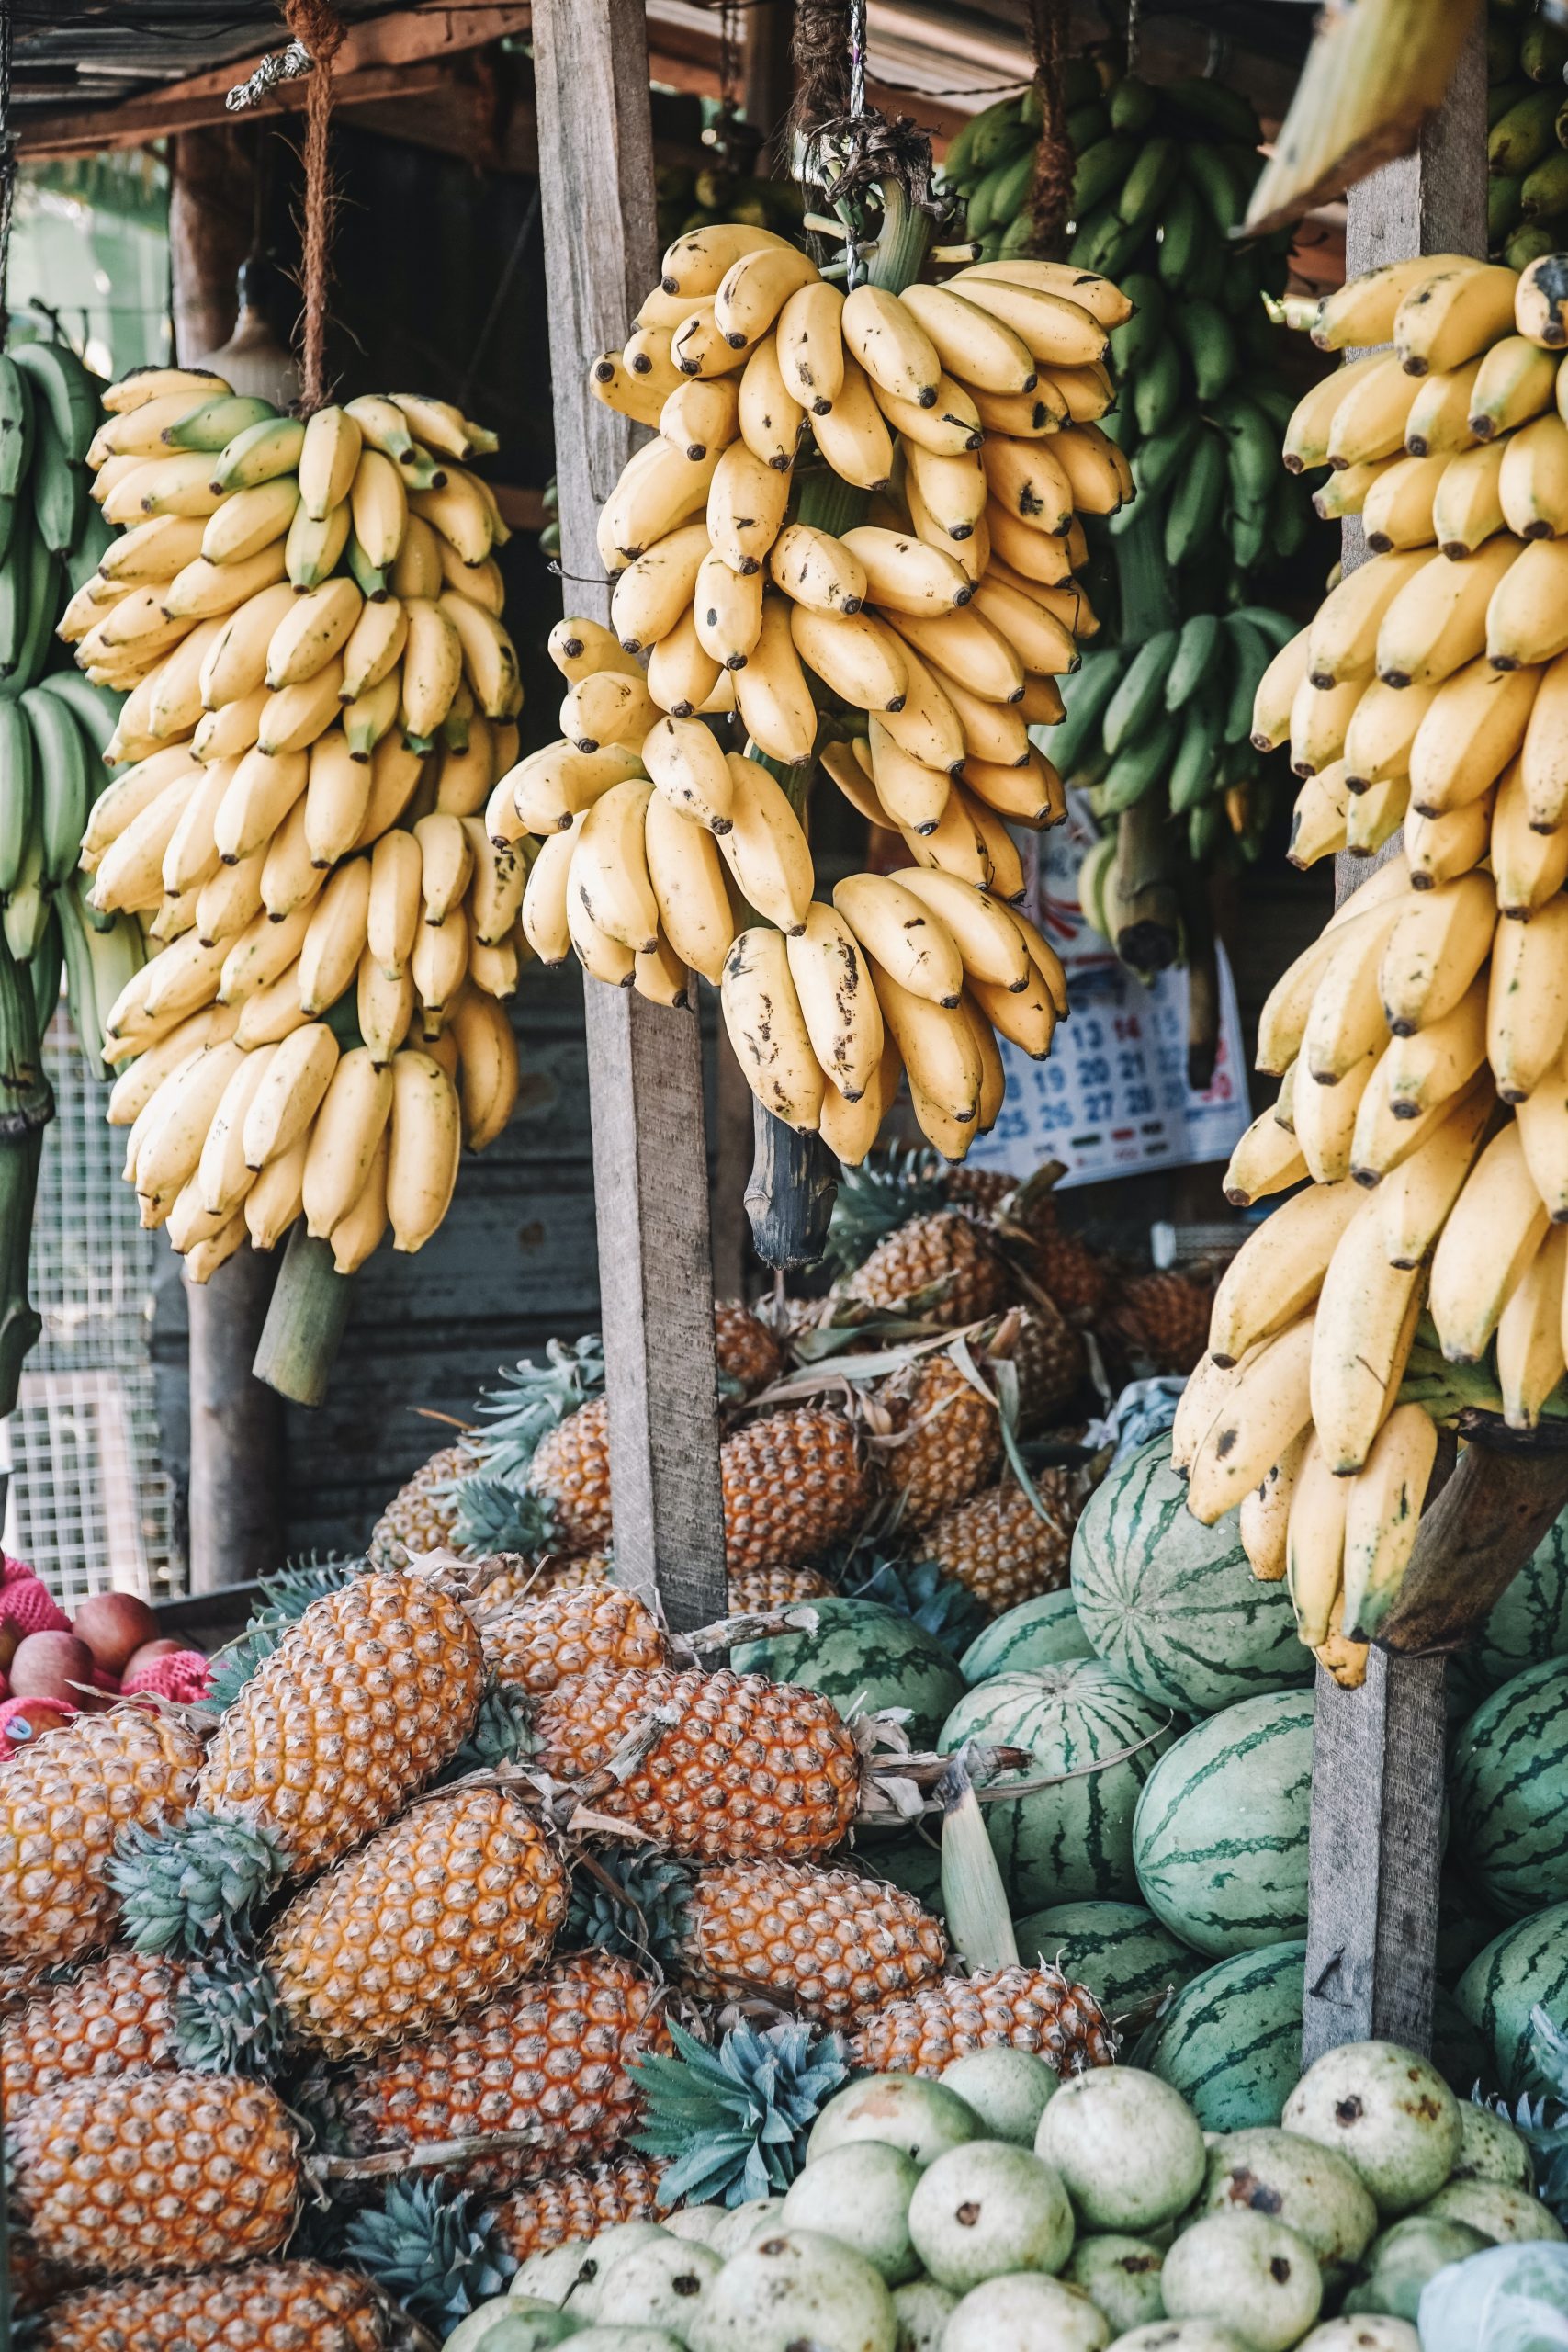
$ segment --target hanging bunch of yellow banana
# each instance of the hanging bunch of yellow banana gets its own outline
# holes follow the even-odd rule
[[[576,953],[593,978],[677,1002],[694,968],[720,987],[728,1034],[758,1099],[793,1127],[818,1131],[843,1161],[863,1158],[905,1071],[924,1133],[953,1159],[998,1116],[1004,1081],[994,1031],[1043,1057],[1066,1005],[1058,959],[1013,905],[1024,878],[1009,825],[1048,826],[1066,813],[1060,778],[1030,735],[1062,719],[1059,686],[1095,620],[1073,571],[1085,558],[1080,514],[1111,512],[1133,490],[1124,458],[1094,421],[1109,408],[1108,334],[1131,308],[1108,279],[1032,260],[962,268],[943,285],[839,289],[795,246],[757,227],[726,223],[677,239],[623,349],[592,363],[596,394],[657,433],[630,460],[599,518],[599,553],[614,582],[612,629],[569,618],[550,644],[568,683],[558,739],[501,778],[488,813],[492,840],[543,837],[524,899],[523,926],[543,959]],[[761,763],[807,770],[818,745],[820,705],[840,714],[820,763],[863,817],[905,840],[910,865],[897,875],[850,876],[821,902],[797,805]],[[797,483],[813,460],[868,502],[863,521],[835,533],[798,519]]]
[[[389,1232],[399,1249],[418,1250],[446,1216],[463,1142],[480,1149],[506,1125],[518,1086],[517,1051],[504,1006],[527,950],[518,924],[528,844],[494,845],[482,817],[496,775],[515,763],[521,688],[492,549],[508,536],[488,486],[462,461],[494,448],[494,438],[439,400],[368,396],[296,420],[200,371],[151,368],[109,387],[92,448],[93,495],[117,531],[61,624],[87,678],[127,695],[105,757],[118,773],[90,809],[81,855],[94,909],[136,915],[153,951],[105,1015],[102,1052],[120,1069],[107,1116],[130,1129],[126,1163],[147,1227],[164,1226],[199,1281],[244,1242],[272,1248],[301,1215],[351,1272]]]
[[[1373,850],[1404,823],[1403,847],[1348,900],[1275,987],[1260,1015],[1258,1066],[1281,1080],[1279,1096],[1238,1144],[1225,1183],[1238,1204],[1305,1183],[1247,1241],[1218,1289],[1207,1359],[1182,1398],[1176,1442],[1193,1512],[1208,1523],[1239,1503],[1242,1536],[1259,1577],[1290,1576],[1303,1639],[1347,1679],[1399,1592],[1433,1465],[1438,1420],[1462,1401],[1490,1407],[1520,1430],[1563,1409],[1568,1307],[1568,378],[1562,374],[1568,256],[1551,255],[1525,271],[1436,255],[1368,273],[1323,300],[1313,334],[1323,347],[1393,345],[1342,366],[1303,401],[1285,436],[1287,465],[1331,464],[1374,553],[1344,577],[1261,682],[1254,741],[1289,744],[1303,786],[1292,854],[1302,865],[1340,848]]]

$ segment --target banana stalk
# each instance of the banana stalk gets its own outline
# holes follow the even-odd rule
[[[349,1312],[353,1276],[336,1272],[331,1242],[308,1236],[303,1217],[294,1222],[253,1363],[253,1374],[295,1403],[312,1406],[323,1403]]]
[[[39,1022],[28,975],[17,965],[9,947],[0,938],[0,1414],[8,1414],[16,1407],[23,1362],[41,1332],[41,1320],[28,1300],[28,1286],[31,1229],[45,1127],[55,1113],[52,1091],[41,1067]]]

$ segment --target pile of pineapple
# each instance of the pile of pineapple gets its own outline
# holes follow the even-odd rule
[[[703,1667],[700,1642],[675,1642],[634,1596],[608,1586],[531,1588],[441,1553],[392,1571],[352,1562],[277,1579],[250,1632],[220,1660],[210,1709],[170,1710],[130,1700],[45,1734],[0,1774],[1,2094],[9,2128],[13,2294],[43,2352],[215,2344],[348,2352],[390,2343],[404,2309],[447,2324],[541,2249],[678,2201],[664,2184],[670,2151],[709,2150],[704,2194],[739,2201],[782,2133],[798,2131],[851,2067],[935,2074],[964,2048],[1007,2041],[1065,2071],[1109,2062],[1112,2040],[1093,1997],[1049,1965],[959,1972],[936,1916],[840,1851],[852,1827],[911,1784],[895,1731],[847,1722],[815,1690]],[[722,2040],[717,2007],[740,1993],[750,2020]]]
[[[1089,1488],[1081,1468],[1060,1458],[1094,1404],[1089,1341],[1112,1377],[1190,1370],[1205,1347],[1212,1290],[1180,1273],[1129,1273],[1059,1222],[1048,1169],[1021,1187],[1010,1175],[947,1167],[933,1153],[892,1151],[843,1174],[829,1243],[839,1276],[828,1296],[755,1312],[732,1301],[715,1306],[715,1328],[725,1427],[721,1455],[730,1609],[744,1613],[856,1589],[914,1612],[930,1610],[933,1571],[948,1617],[990,1616],[1066,1583],[1072,1532]],[[611,1535],[607,1414],[597,1340],[552,1345],[544,1366],[520,1364],[479,1409],[481,1425],[435,1452],[393,1498],[370,1534],[372,1563],[397,1566],[435,1546],[525,1555],[527,1576],[570,1587],[607,1580]]]

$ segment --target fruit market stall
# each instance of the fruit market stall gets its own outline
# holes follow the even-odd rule
[[[648,14],[637,0],[534,0],[529,23],[566,614],[548,630],[550,740],[526,751],[490,435],[460,401],[328,383],[325,174],[335,56],[419,10],[341,17],[295,0],[276,77],[304,85],[304,326],[297,406],[175,364],[96,389],[58,343],[10,364],[71,457],[42,469],[38,568],[81,676],[37,691],[103,721],[117,779],[72,801],[85,827],[82,924],[128,950],[112,1002],[89,990],[137,1195],[200,1281],[289,1235],[257,1363],[296,1397],[323,1393],[351,1275],[384,1238],[421,1249],[518,1088],[509,997],[521,955],[583,967],[603,1326],[516,1366],[385,1509],[362,1555],[302,1560],[151,1622],[119,1599],[65,1616],[19,1562],[0,1572],[14,1752],[0,1760],[0,2087],[9,2117],[6,2288],[47,2352],[136,2341],[537,2352],[587,2327],[590,2352],[1495,2352],[1498,2301],[1559,2310],[1568,2247],[1568,1885],[1559,1814],[1568,1601],[1559,1240],[1562,1002],[1532,959],[1554,933],[1562,783],[1556,711],[1559,287],[1551,270],[1487,266],[1480,41],[1410,156],[1350,193],[1348,284],[1295,313],[1340,360],[1279,420],[1345,550],[1287,627],[1253,588],[1271,541],[1305,530],[1301,483],[1260,473],[1267,247],[1231,259],[1255,167],[1251,117],[1103,61],[1072,187],[1066,126],[1065,11],[1036,16],[1038,127],[1011,97],[991,117],[1030,201],[966,236],[919,136],[868,106],[863,8],[795,10],[801,223],[658,220]],[[1206,960],[1207,869],[1262,847],[1266,758],[1302,775],[1294,858],[1341,856],[1337,908],[1262,1007],[1259,1062],[1292,1089],[1240,1138],[1226,1190],[1268,1204],[1218,1283],[1117,1268],[1060,1221],[1049,1167],[1021,1184],[966,1157],[1072,1009],[1019,851],[1078,790],[1100,833],[1098,898],[1124,961]],[[773,1295],[715,1305],[698,972],[756,1104],[749,1211]],[[802,820],[815,766],[888,849],[833,865]],[[1087,571],[1101,531],[1128,548],[1105,699]],[[1435,493],[1474,443],[1490,471],[1450,548]],[[1113,336],[1143,317],[1145,399],[1117,417]],[[902,1077],[925,1150],[873,1156]],[[1405,452],[1416,401],[1468,446]],[[1021,249],[1074,224],[1105,266]],[[1346,781],[1360,718],[1382,766]]]

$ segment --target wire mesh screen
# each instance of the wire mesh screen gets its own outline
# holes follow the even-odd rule
[[[44,1328],[22,1376],[18,1405],[9,1422],[12,1475],[5,1521],[5,1546],[28,1560],[67,1606],[91,1592],[115,1587],[157,1600],[179,1589],[171,1547],[171,1489],[160,1464],[151,1355],[153,1265],[163,1237],[140,1229],[135,1193],[118,1177],[125,1135],[104,1123],[105,1090],[93,1078],[62,1007],[47,1032],[43,1056],[56,1095],[57,1114],[46,1136],[32,1239],[31,1295]]]

